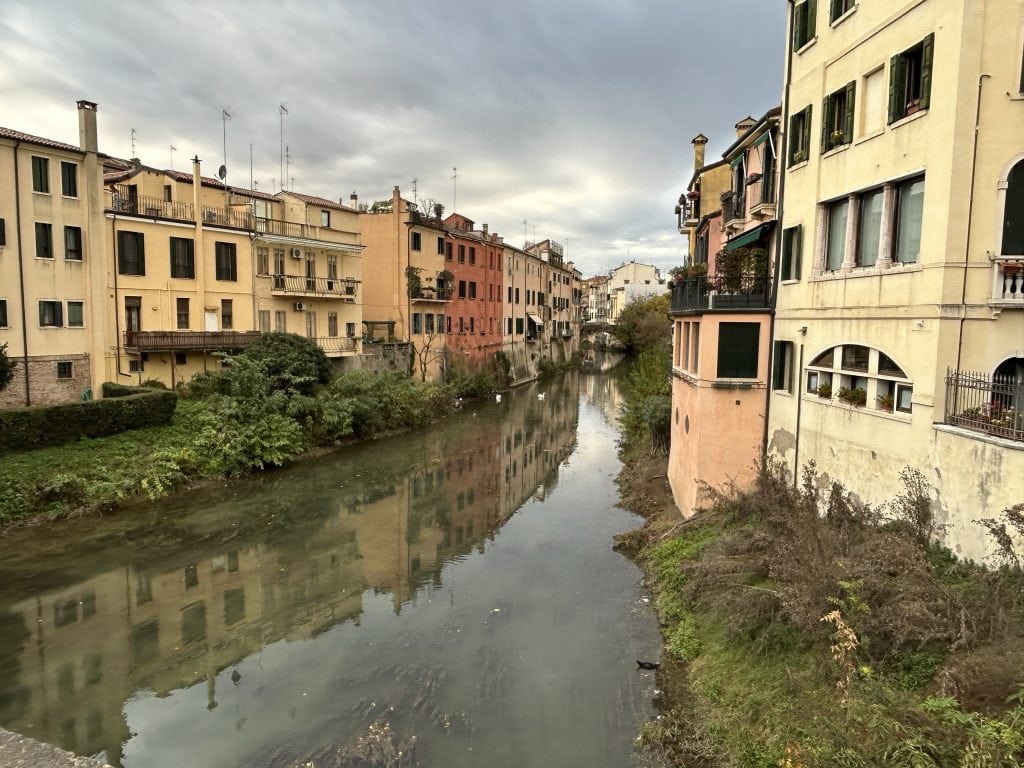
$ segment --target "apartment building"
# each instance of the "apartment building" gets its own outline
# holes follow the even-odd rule
[[[694,175],[681,199],[689,204],[685,221],[696,248],[686,273],[676,278],[671,288],[672,348],[672,429],[668,476],[676,504],[686,517],[694,513],[703,502],[704,483],[719,488],[731,482],[744,486],[754,478],[764,433],[771,325],[771,272],[774,264],[780,108],[774,108],[759,119],[746,118],[736,124],[737,137],[718,163],[702,169],[705,136],[695,138]],[[708,191],[719,196],[708,200]]]
[[[503,274],[504,248],[503,240],[495,233],[490,233],[485,223],[479,231],[475,229],[475,223],[461,214],[453,213],[444,220],[445,232],[445,266],[453,275],[453,292],[445,327],[449,349],[463,360],[475,365],[484,364],[503,347]]]
[[[607,275],[598,275],[582,281],[582,291],[583,299],[582,314],[584,323],[607,323],[608,311],[608,292],[607,288],[608,280]]]
[[[662,277],[659,270],[654,266],[631,261],[623,264],[609,271],[608,278],[608,322],[614,324],[618,316],[626,305],[635,300],[648,298],[667,291],[666,281]]]
[[[784,199],[768,446],[794,473],[813,459],[819,472],[844,483],[864,501],[877,504],[901,491],[900,471],[916,466],[924,475],[945,540],[964,556],[982,557],[988,549],[985,533],[972,521],[992,517],[1024,497],[1024,208],[1024,7],[1019,0],[905,0],[889,4],[803,1],[789,5]]]

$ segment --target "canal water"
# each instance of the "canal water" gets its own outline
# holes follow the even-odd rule
[[[637,567],[610,549],[613,535],[636,526],[639,519],[616,507],[618,384],[611,376],[571,374],[559,381],[527,386],[494,401],[473,403],[429,431],[353,447],[258,478],[206,488],[102,518],[83,518],[35,530],[7,531],[0,539],[0,726],[121,767],[202,766],[626,766],[639,723],[653,715],[654,675],[638,670],[634,659],[655,658],[661,643],[655,617],[641,594]]]

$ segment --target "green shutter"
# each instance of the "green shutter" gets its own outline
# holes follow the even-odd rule
[[[809,104],[804,111],[804,120],[802,132],[803,134],[803,146],[807,157],[805,159],[809,160],[809,154],[812,118],[812,105]]]
[[[843,12],[843,0],[831,0],[830,22],[834,22]]]
[[[823,107],[821,123],[821,149],[822,153],[826,152],[829,148],[828,140],[828,136],[830,128],[832,113],[835,109],[831,97],[827,96],[823,100]]]
[[[138,254],[139,274],[140,276],[144,276],[146,272],[145,265],[144,236],[142,233],[136,233],[135,235]]]
[[[792,49],[795,51],[802,47],[802,31],[805,25],[807,4],[795,5],[792,16]]]
[[[794,261],[795,267],[793,279],[800,281],[802,273],[802,224],[796,226],[796,230],[794,238]]]
[[[792,256],[793,238],[794,230],[791,228],[783,231],[782,254],[780,267],[781,279],[785,280],[791,278],[792,264]]]
[[[934,45],[934,33],[930,33],[923,41],[922,46],[921,85],[920,108],[923,110],[928,108],[932,75],[932,69]]]
[[[811,40],[816,36],[816,15],[817,17],[816,4],[817,0],[807,0],[806,4],[807,22],[806,24],[807,32],[805,43]]]
[[[891,57],[890,65],[888,123],[893,123],[904,116],[905,108],[905,63],[902,54]]]
[[[856,81],[851,81],[846,87],[846,110],[844,122],[844,142],[851,143],[853,138],[854,130],[855,100]]]

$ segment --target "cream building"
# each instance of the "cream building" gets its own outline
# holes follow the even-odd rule
[[[867,502],[878,504],[901,491],[900,470],[908,465],[922,470],[945,541],[962,555],[979,558],[990,548],[982,528],[974,523],[1024,499],[1024,293],[1021,289],[1024,264],[1024,4],[1018,0],[903,0],[891,4],[805,1],[789,6],[790,54],[784,125],[788,125],[780,264],[768,446],[792,471],[813,459],[819,472],[842,482]]]
[[[623,308],[632,301],[664,293],[668,290],[665,281],[656,267],[631,261],[609,271],[607,288],[609,300],[607,322],[614,324]]]

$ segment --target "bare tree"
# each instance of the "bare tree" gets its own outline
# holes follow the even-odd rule
[[[444,357],[444,335],[436,332],[429,332],[422,335],[422,339],[419,343],[413,342],[413,349],[417,365],[422,381],[426,381],[431,365]]]

